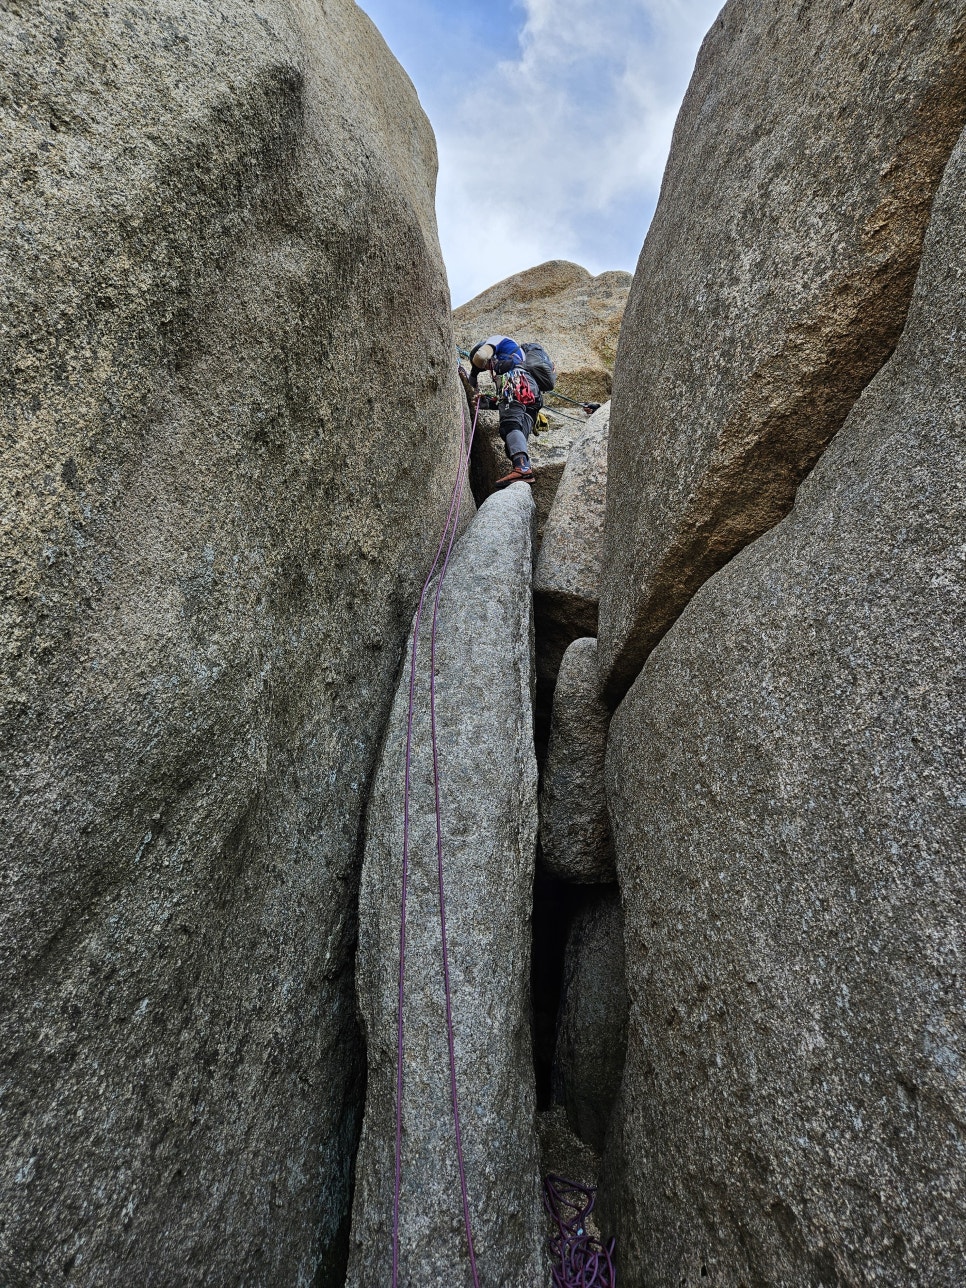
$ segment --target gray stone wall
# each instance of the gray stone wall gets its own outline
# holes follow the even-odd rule
[[[960,141],[936,199],[911,312],[896,352],[868,388],[799,494],[793,513],[704,586],[654,652],[613,719],[608,752],[608,792],[626,919],[630,1038],[621,1102],[608,1148],[605,1219],[617,1224],[624,1284],[705,1283],[958,1285],[966,1262],[966,1161],[961,1132],[966,1106],[962,1064],[966,1043],[961,984],[964,942],[966,595],[966,278],[966,142]]]
[[[0,987],[5,1003],[0,1021],[0,1280],[9,1285],[336,1283],[364,1069],[351,982],[360,817],[411,611],[457,465],[459,421],[447,288],[434,227],[435,144],[413,89],[366,17],[351,3],[60,3],[6,6],[0,21],[0,194],[3,486],[0,701]]]
[[[441,830],[457,1091],[460,1108],[469,1208],[480,1283],[485,1288],[530,1288],[542,1280],[542,1233],[529,1007],[531,913],[537,826],[537,777],[533,738],[532,558],[535,505],[528,485],[519,482],[487,499],[456,548],[441,594],[435,668]],[[411,760],[409,875],[407,893],[399,1282],[428,1286],[471,1282],[455,1141],[444,991],[429,685],[433,584],[419,637]],[[400,677],[368,811],[360,909],[358,995],[367,1038],[368,1084],[353,1214],[349,1288],[391,1282],[405,764],[410,692],[409,664]]]
[[[861,390],[889,356],[903,328],[935,187],[966,119],[966,4],[961,0],[811,0],[804,4],[763,4],[756,0],[729,0],[705,39],[676,127],[658,207],[642,250],[621,331],[614,380],[600,621],[601,662],[605,686],[615,704],[626,692],[649,653],[706,578],[789,512],[798,485],[844,421]]]

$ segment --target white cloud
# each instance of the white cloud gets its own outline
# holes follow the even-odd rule
[[[505,276],[550,258],[574,258],[593,271],[634,265],[657,197],[675,117],[701,41],[717,14],[722,0],[611,0],[605,9],[598,0],[519,0],[526,19],[518,38],[508,34],[507,58],[482,70],[458,97],[446,119],[433,119],[441,152],[438,209],[441,238],[456,304]]]

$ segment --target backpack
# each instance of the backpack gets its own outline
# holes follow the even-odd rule
[[[525,343],[520,346],[525,356],[524,366],[528,373],[534,378],[541,392],[548,392],[554,389],[556,381],[556,371],[555,366],[543,347],[538,342]]]

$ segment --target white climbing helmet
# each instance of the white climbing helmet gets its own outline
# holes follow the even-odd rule
[[[475,350],[472,357],[472,363],[477,369],[482,370],[488,366],[494,355],[494,347],[488,343],[484,343]]]

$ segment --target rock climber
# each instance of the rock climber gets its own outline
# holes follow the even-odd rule
[[[497,388],[497,404],[499,411],[499,431],[512,466],[509,473],[497,480],[495,487],[503,488],[519,480],[533,485],[535,478],[528,452],[528,442],[537,416],[544,402],[536,380],[525,367],[526,356],[522,347],[512,338],[497,335],[480,342],[470,352],[471,372],[469,382],[474,395],[478,400],[478,379],[481,372],[490,370]]]

